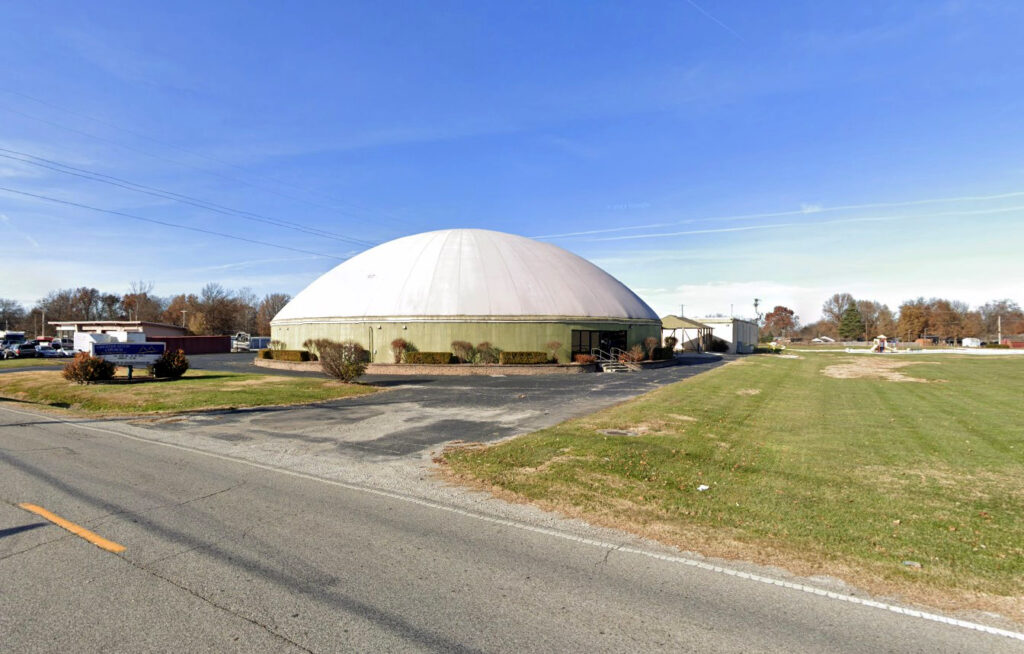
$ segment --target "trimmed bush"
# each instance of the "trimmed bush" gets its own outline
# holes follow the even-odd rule
[[[488,342],[482,342],[476,345],[477,361],[482,364],[495,364],[499,362],[499,350]]]
[[[504,365],[525,364],[543,364],[548,362],[548,356],[546,352],[534,352],[528,351],[520,352],[510,351],[500,352],[499,359],[499,363]]]
[[[451,344],[451,348],[453,353],[460,363],[469,363],[473,361],[475,352],[472,344],[465,341],[453,341]]]
[[[652,360],[665,360],[672,359],[674,355],[673,349],[669,347],[655,347],[652,352],[651,357]]]
[[[106,361],[100,357],[93,356],[86,352],[79,352],[63,369],[62,374],[65,379],[80,384],[88,384],[112,379],[117,368],[114,364]]]
[[[340,343],[324,339],[318,339],[316,343],[319,358],[323,371],[330,376],[345,382],[352,382],[365,372],[370,353],[358,343],[350,340]]]
[[[285,350],[272,350],[272,359],[277,360],[294,362],[314,360],[310,352],[303,350]]]
[[[409,352],[407,351],[404,356],[404,361],[408,364],[448,364],[452,363],[456,360],[450,352]]]
[[[172,352],[165,350],[164,354],[150,367],[153,376],[159,378],[170,378],[174,379],[179,378],[189,369],[190,365],[189,361],[182,349],[178,349]]]
[[[710,351],[717,353],[727,353],[729,350],[729,344],[721,338],[716,337],[712,337],[712,341],[710,347]]]
[[[405,339],[397,338],[392,341],[390,345],[394,358],[394,363],[398,364],[402,362],[404,354],[410,349],[410,344]]]
[[[585,354],[577,353],[574,358],[575,363],[582,364],[592,364],[596,362],[596,356],[591,354]]]

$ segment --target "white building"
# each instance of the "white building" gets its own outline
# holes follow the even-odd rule
[[[729,347],[728,352],[734,354],[745,354],[752,353],[757,344],[759,331],[758,326],[755,322],[739,318],[727,317],[729,318],[701,318],[699,322],[711,328],[713,337],[725,341]]]

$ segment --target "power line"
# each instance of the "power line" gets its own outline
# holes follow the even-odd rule
[[[95,207],[84,204],[4,187],[0,187],[0,191],[34,198],[60,204],[123,217],[145,222],[217,236],[280,249],[332,259],[343,260],[345,258],[257,240],[226,233],[149,218],[123,212]]]
[[[375,243],[314,228],[310,228],[300,224],[233,208],[159,188],[133,182],[116,177],[72,166],[34,155],[0,147],[0,157],[40,167],[62,173],[111,185],[152,196],[171,200],[225,215],[230,215],[257,222],[268,224],[372,248]]]
[[[114,123],[90,116],[20,92],[7,89],[0,89],[8,94],[18,96],[72,115],[86,119],[172,149],[241,171],[245,170],[241,166],[152,137],[138,131],[123,127]],[[204,167],[153,154],[140,149],[124,145],[114,140],[106,138],[14,109],[8,106],[1,107],[15,114],[91,138],[106,142],[118,147],[176,165],[183,166],[255,188],[262,188],[246,180],[226,175]],[[283,197],[334,211],[355,218],[361,218],[337,207],[286,194],[263,187],[264,191]],[[408,221],[387,212],[347,202],[343,203],[364,212],[377,213],[403,225],[409,225]],[[263,176],[263,180],[268,181],[306,193],[315,192],[308,189],[273,178]],[[325,196],[334,201],[339,201],[329,196]]]

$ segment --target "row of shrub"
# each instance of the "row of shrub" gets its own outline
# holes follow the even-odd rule
[[[427,352],[411,351],[404,354],[404,363],[413,364],[431,364],[435,365],[444,364],[457,363],[456,357],[451,352]]]
[[[557,341],[552,341],[545,344],[546,351],[503,351],[486,341],[474,346],[471,342],[458,340],[452,341],[450,352],[420,352],[407,340],[399,338],[390,343],[395,363],[439,365],[446,364],[469,363],[513,365],[530,365],[550,363],[558,363],[558,352],[563,344]],[[619,357],[621,361],[665,360],[673,358],[677,339],[668,336],[663,347],[658,338],[650,337],[645,340],[643,345],[634,345],[630,350]],[[275,341],[271,349],[259,350],[259,358],[285,361],[316,361],[320,359],[317,343],[330,342],[322,339],[314,340],[310,339],[303,343],[304,350],[283,350],[283,344]],[[574,358],[575,363],[593,363],[596,358],[588,354],[577,354]],[[368,363],[370,354],[361,348]]]
[[[316,356],[306,350],[268,349],[259,350],[258,357],[267,360],[274,360],[294,362],[309,361],[316,360]]]
[[[102,357],[94,356],[86,352],[80,352],[62,369],[62,376],[69,381],[81,384],[89,384],[113,379],[117,367],[114,363],[106,361]],[[148,368],[150,374],[157,378],[165,378],[174,379],[179,378],[189,369],[190,363],[183,350],[179,349],[174,351],[167,351]]]
[[[396,339],[391,344],[396,363],[417,364],[456,364],[461,363],[500,364],[504,365],[558,363],[557,354],[561,346],[561,342],[553,341],[546,344],[547,352],[527,352],[503,351],[486,341],[474,345],[467,341],[456,340],[452,342],[450,352],[421,352],[416,350],[414,346],[403,339]]]
[[[544,352],[526,351],[506,351],[499,354],[499,363],[503,365],[542,364],[549,362],[548,354]]]

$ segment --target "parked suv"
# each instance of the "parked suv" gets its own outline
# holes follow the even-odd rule
[[[5,358],[25,358],[38,356],[38,353],[36,349],[36,343],[33,342],[16,344],[5,350]]]

